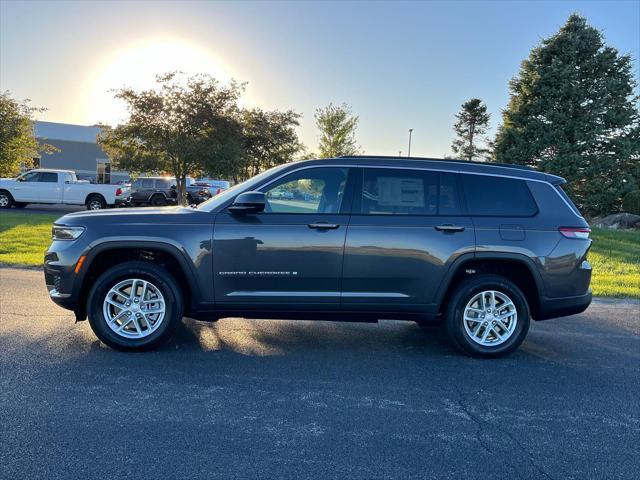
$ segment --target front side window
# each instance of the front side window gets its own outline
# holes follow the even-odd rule
[[[321,167],[301,170],[293,173],[267,186],[264,191],[267,201],[265,212],[282,213],[331,214],[339,214],[342,203],[347,179],[347,168]]]
[[[460,215],[460,209],[455,178],[454,174],[431,171],[396,169],[371,169],[365,168],[363,172],[363,183],[360,213],[371,215]]]
[[[40,176],[40,172],[31,172],[27,173],[21,177],[20,176],[20,181],[25,182],[38,182],[38,180]]]
[[[156,183],[156,189],[169,189],[171,186],[171,180],[167,179],[158,179],[160,180],[156,180],[155,185]]]
[[[57,181],[57,174],[52,172],[42,172],[39,177],[39,182],[52,183],[56,183]]]
[[[470,174],[461,175],[466,202],[470,215],[475,216],[529,217],[537,213],[537,206],[524,180],[493,176]]]

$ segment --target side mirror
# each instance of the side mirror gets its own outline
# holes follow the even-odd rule
[[[227,208],[232,213],[236,214],[253,213],[260,213],[265,209],[266,203],[266,198],[264,192],[251,191],[242,193],[236,197],[232,205]]]

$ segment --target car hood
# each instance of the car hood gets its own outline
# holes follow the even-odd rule
[[[212,222],[212,214],[210,213],[188,207],[174,206],[168,207],[146,208],[130,208],[122,209],[118,208],[93,211],[76,212],[65,215],[57,220],[55,224],[72,225],[81,225],[86,226],[94,224],[108,225],[109,224],[142,224],[146,223],[153,224],[166,224],[195,223]]]

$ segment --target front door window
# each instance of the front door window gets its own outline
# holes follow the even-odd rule
[[[264,212],[283,213],[322,214],[338,214],[342,205],[347,177],[347,169],[334,167],[323,167],[302,170],[291,174],[267,186],[265,192],[267,204]]]

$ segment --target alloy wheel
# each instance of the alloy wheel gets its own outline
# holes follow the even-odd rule
[[[494,346],[502,344],[512,336],[516,328],[517,322],[517,311],[514,303],[505,293],[488,289],[473,296],[464,309],[464,329],[469,338],[476,343],[483,346]]]
[[[103,304],[104,319],[111,330],[118,335],[130,339],[140,339],[148,336],[157,330],[164,320],[166,308],[164,297],[158,288],[150,282],[142,279],[126,279],[113,286],[106,295]]]

